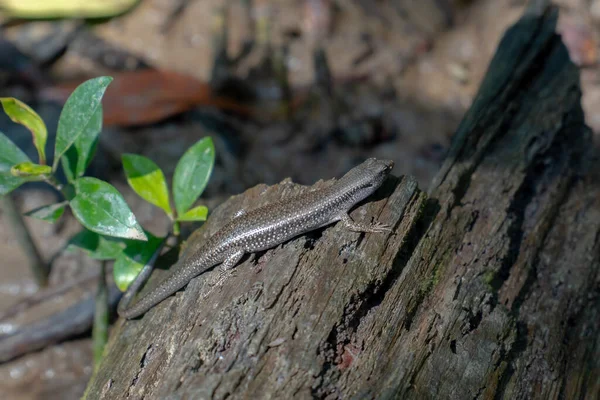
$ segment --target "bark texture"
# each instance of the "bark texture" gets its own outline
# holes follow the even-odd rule
[[[378,398],[425,398],[448,399],[489,398],[594,398],[600,391],[600,162],[593,148],[580,105],[579,75],[555,31],[556,13],[552,11],[540,16],[526,15],[506,33],[475,101],[456,134],[450,153],[427,197],[410,177],[394,178],[351,214],[356,221],[376,219],[394,226],[393,234],[356,234],[335,226],[309,233],[269,251],[245,259],[222,289],[204,297],[217,271],[206,273],[138,320],[117,323],[105,359],[88,387],[88,398],[178,399],[227,398]],[[190,246],[196,247],[241,208],[252,208],[311,188],[284,182],[273,187],[259,186],[227,201],[212,214],[210,221],[190,238]],[[152,286],[163,277],[155,276],[147,286]]]

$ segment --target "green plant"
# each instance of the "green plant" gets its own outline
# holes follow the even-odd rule
[[[52,167],[46,163],[47,130],[43,121],[35,111],[15,98],[0,98],[4,111],[15,122],[24,126],[31,132],[34,144],[38,152],[38,162],[34,163],[11,141],[0,131],[0,196],[6,195],[26,182],[41,181],[48,183],[61,193],[65,200],[29,211],[25,215],[53,223],[61,217],[68,205],[84,229],[70,240],[68,248],[82,250],[95,260],[115,260],[113,271],[114,279],[120,290],[125,290],[165,238],[157,237],[142,228],[122,196],[115,187],[99,179],[83,176],[94,155],[102,125],[102,96],[113,78],[99,77],[85,82],[76,88],[65,104],[59,119]],[[173,178],[172,191],[173,209],[164,173],[154,162],[140,155],[124,154],[122,160],[125,173],[129,185],[140,197],[163,210],[171,221],[173,235],[179,235],[180,221],[205,221],[209,210],[204,206],[192,207],[205,188],[213,168],[215,152],[211,138],[207,137],[200,140],[186,151],[177,164]],[[68,182],[59,182],[56,175],[60,163]]]

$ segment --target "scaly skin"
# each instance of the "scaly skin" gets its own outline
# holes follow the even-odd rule
[[[156,288],[130,307],[126,308],[126,304],[119,305],[119,314],[123,317],[129,319],[137,317],[185,286],[193,278],[216,265],[221,263],[222,275],[217,286],[228,276],[228,271],[236,265],[244,254],[269,249],[297,236],[341,220],[347,229],[360,232],[381,232],[390,230],[387,226],[377,223],[370,225],[356,224],[348,215],[348,211],[355,205],[376,191],[388,176],[393,166],[393,161],[370,158],[351,170],[328,188],[305,193],[295,197],[264,206],[238,216],[231,221],[209,239],[206,244],[190,257],[185,258],[184,264],[180,266]],[[142,284],[134,285],[136,289]]]

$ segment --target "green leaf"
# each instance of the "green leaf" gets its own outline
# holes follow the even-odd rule
[[[15,165],[11,167],[10,171],[13,176],[27,179],[28,180],[42,180],[49,176],[52,172],[51,166],[36,164],[29,161],[26,161]]]
[[[14,165],[25,162],[30,161],[28,157],[7,137],[0,132],[0,195],[6,195],[27,181],[26,179],[13,176],[10,171]]]
[[[146,231],[148,242],[128,241],[128,245],[125,249],[117,258],[114,265],[113,272],[114,279],[117,286],[121,291],[125,291],[154,253],[163,240],[154,236],[150,233]]]
[[[110,77],[101,77],[89,80],[78,86],[67,100],[59,118],[55,148],[53,170],[56,170],[59,160],[63,155],[78,139],[82,135],[90,129],[90,125],[97,124],[97,110],[101,105],[101,101],[107,87],[113,79]]]
[[[47,129],[45,124],[39,115],[27,105],[19,100],[11,97],[0,98],[0,101],[5,112],[13,122],[23,125],[32,133],[33,138],[33,142],[38,152],[40,164],[46,164],[46,157],[45,150],[47,139]]]
[[[77,250],[81,250],[91,258],[98,260],[112,260],[117,258],[121,254],[125,247],[124,241],[120,239],[103,236],[91,231],[84,229],[70,239],[67,247],[67,251],[73,252]]]
[[[141,0],[96,0],[92,1],[74,0],[0,0],[0,7],[4,14],[13,18],[24,19],[40,19],[73,18],[79,19],[86,18],[107,18],[122,14],[134,7]]]
[[[42,206],[32,210],[23,215],[42,220],[52,223],[56,222],[63,214],[66,206],[69,203],[65,201],[64,202],[48,205]]]
[[[167,184],[162,170],[151,160],[143,156],[131,154],[123,154],[122,160],[128,183],[135,192],[146,201],[164,210],[167,215],[172,216],[172,211],[169,202]]]
[[[74,142],[72,146],[68,148],[61,159],[64,172],[69,182],[72,182],[79,177],[83,176],[95,153],[99,135],[102,129],[103,110],[101,104],[92,116],[88,124]]]
[[[174,172],[173,183],[173,193],[177,215],[183,215],[191,207],[204,190],[213,169],[215,154],[215,150],[211,137],[206,137],[196,143],[186,151],[179,161]]]
[[[186,212],[181,216],[176,219],[179,221],[206,221],[208,213],[208,208],[204,206],[198,206],[191,209]]]
[[[130,239],[143,240],[147,240],[142,229],[121,194],[111,185],[95,178],[85,177],[75,181],[75,188],[76,194],[72,200],[70,200],[70,205],[76,218],[81,222],[84,227],[94,232],[105,235]]]

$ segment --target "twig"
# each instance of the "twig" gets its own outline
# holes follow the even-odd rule
[[[145,283],[153,272],[156,261],[168,239],[171,235],[170,231],[163,239],[158,247],[132,283],[130,285],[119,303],[117,309],[120,316],[127,308],[135,295]]]
[[[38,350],[67,339],[90,331],[94,317],[94,296],[91,295],[67,308],[30,324],[18,327],[11,333],[0,337],[0,363],[5,362],[25,354]],[[112,283],[108,292],[110,308],[113,309],[121,296],[120,290]]]
[[[93,347],[94,365],[98,366],[103,356],[104,349],[108,339],[109,313],[108,294],[108,290],[106,282],[106,261],[101,261],[101,268],[98,280],[98,286],[95,298],[95,307],[94,320],[92,334]]]
[[[47,263],[45,263],[38,250],[29,232],[19,211],[10,195],[0,196],[2,202],[1,205],[15,235],[19,244],[28,260],[30,269],[31,269],[37,282],[40,287],[46,286],[50,270]]]
[[[8,319],[13,317],[29,308],[36,306],[38,304],[56,296],[62,295],[62,294],[75,287],[79,287],[88,283],[89,281],[97,279],[98,275],[98,270],[93,269],[81,276],[57,286],[51,286],[32,295],[13,305],[8,309],[0,314],[0,322],[3,322]]]

